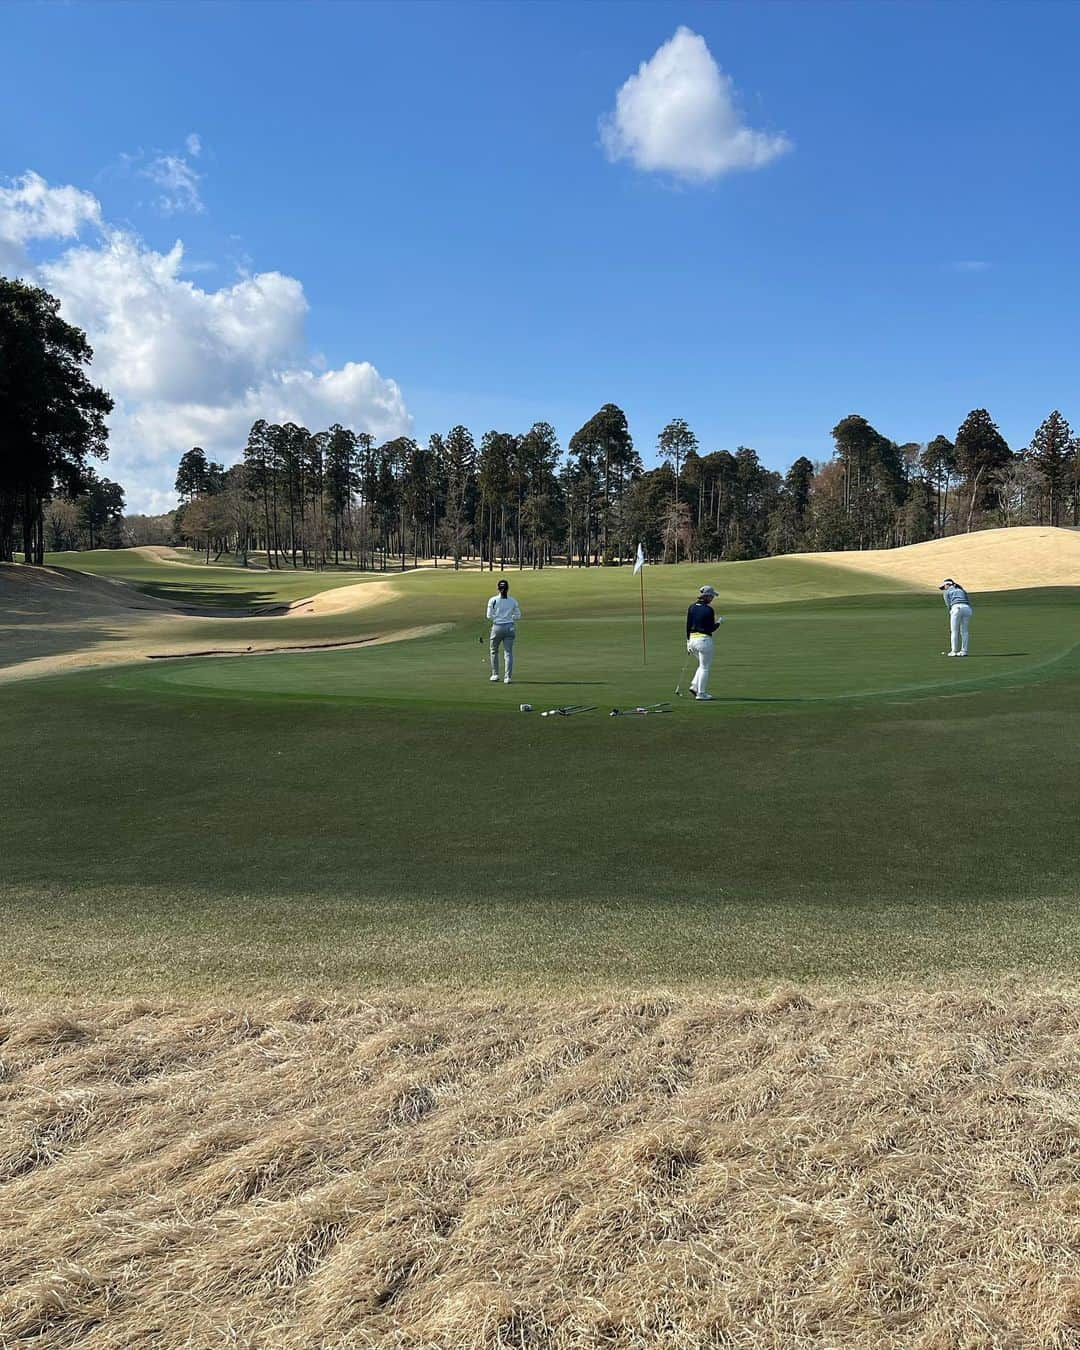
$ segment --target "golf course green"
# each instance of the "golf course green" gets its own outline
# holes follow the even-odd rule
[[[1080,863],[1074,823],[1080,814],[1080,643],[1076,589],[1060,587],[977,594],[971,657],[945,660],[946,616],[936,592],[795,557],[751,563],[647,568],[647,654],[643,661],[638,585],[629,568],[511,572],[511,587],[522,608],[513,685],[489,684],[483,614],[492,574],[439,568],[358,580],[382,585],[370,605],[295,619],[205,619],[205,630],[228,635],[303,644],[420,633],[381,645],[228,657],[146,660],[6,684],[0,702],[0,754],[7,765],[0,898],[6,918],[0,973],[5,989],[30,993],[347,989],[392,984],[560,988],[631,983],[921,980],[1072,971],[1080,954]],[[126,581],[144,593],[235,612],[358,582],[356,573],[299,574],[189,566],[122,551],[57,557],[63,566]],[[674,697],[685,659],[684,608],[704,580],[720,590],[711,704]],[[669,714],[611,719],[610,709],[670,700]],[[541,718],[538,711],[571,702],[598,706],[573,718]]]

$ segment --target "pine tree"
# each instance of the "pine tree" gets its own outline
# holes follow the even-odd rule
[[[1058,523],[1071,472],[1074,450],[1070,425],[1059,411],[1055,410],[1042,422],[1025,454],[1035,468],[1043,484],[1047,509],[1047,523],[1055,527]]]

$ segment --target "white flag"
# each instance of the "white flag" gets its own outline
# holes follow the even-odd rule
[[[645,563],[645,558],[642,544],[638,543],[637,552],[633,573],[635,575],[640,572]]]

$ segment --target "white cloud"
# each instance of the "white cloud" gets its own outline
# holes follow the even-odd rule
[[[70,238],[76,236],[84,224],[101,225],[100,205],[91,194],[69,186],[53,188],[37,173],[29,171],[20,178],[12,180],[9,187],[0,187],[0,238],[20,243],[35,238]]]
[[[759,168],[792,148],[788,137],[756,131],[742,124],[731,79],[720,70],[703,38],[683,26],[618,89],[614,110],[600,120],[601,140],[610,161],[626,159],[644,171],[665,171],[688,181],[707,181],[733,171]]]
[[[39,239],[68,239],[76,237],[85,225],[101,226],[100,205],[91,194],[69,186],[53,188],[38,174],[29,171],[21,177],[11,180],[9,186],[0,185],[0,273],[17,276],[28,275],[31,265],[25,246],[29,241]]]
[[[196,158],[201,154],[202,148],[201,138],[198,133],[192,132],[186,138],[185,145],[188,153],[191,157]]]
[[[33,174],[35,202],[43,189],[51,206],[37,209],[35,238],[70,239],[82,220],[97,226],[95,241],[73,244],[33,269],[33,279],[60,297],[64,318],[86,330],[95,354],[91,375],[117,400],[110,422],[110,458],[103,471],[126,487],[129,510],[163,510],[175,502],[171,490],[178,455],[196,443],[227,465],[239,458],[251,423],[261,416],[273,421],[292,420],[319,430],[337,421],[382,439],[407,433],[412,423],[398,386],[366,362],[349,361],[339,369],[321,370],[321,359],[309,352],[304,334],[308,305],[300,280],[277,272],[254,273],[217,289],[203,289],[185,275],[183,244],[179,240],[166,252],[157,252],[132,233],[108,227],[94,198],[71,189],[51,189]],[[32,208],[0,197],[0,240],[29,237],[25,214]]]
[[[46,285],[63,299],[65,316],[92,335],[96,372],[115,395],[127,399],[161,399],[180,403],[197,398],[217,402],[233,399],[258,380],[261,372],[303,359],[303,333],[307,304],[300,281],[274,272],[258,274],[216,291],[206,291],[182,276],[183,246],[178,240],[167,253],[154,252],[128,232],[110,230],[96,247],[77,246],[40,269]]]
[[[185,212],[202,213],[205,209],[200,190],[201,177],[182,155],[163,154],[155,157],[140,173],[163,190],[156,203],[163,214],[170,215]]]

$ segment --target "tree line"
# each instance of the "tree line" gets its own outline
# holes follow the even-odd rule
[[[0,560],[42,561],[46,550],[184,541],[206,551],[207,560],[230,551],[244,563],[257,554],[269,568],[343,566],[379,570],[426,560],[479,561],[487,567],[613,564],[632,557],[640,541],[652,561],[734,560],[801,551],[891,547],[991,525],[1080,523],[1080,453],[1068,421],[1053,410],[1020,451],[1010,449],[986,408],[973,409],[951,438],[941,433],[926,443],[893,441],[855,413],[833,427],[834,456],[821,464],[800,455],[784,475],[767,469],[750,446],[704,453],[685,419],[669,421],[657,437],[658,468],[645,468],[622,409],[607,402],[562,445],[550,424],[539,421],[523,434],[490,429],[477,441],[462,424],[421,442],[405,436],[383,442],[339,424],[314,432],[293,423],[254,422],[237,463],[226,469],[195,446],[181,457],[174,484],[181,505],[166,517],[125,517],[123,487],[97,475],[89,461],[107,458],[106,418],[114,403],[85,374],[93,354],[84,334],[59,318],[59,302],[43,290],[0,277]]]
[[[659,467],[645,470],[622,409],[607,403],[571,437],[564,452],[551,425],[539,422],[523,435],[489,430],[478,442],[463,425],[421,443],[404,436],[382,443],[337,424],[315,434],[296,424],[255,422],[239,462],[227,470],[197,446],[182,456],[174,485],[182,503],[170,522],[174,536],[216,557],[229,550],[245,561],[256,553],[269,568],[342,566],[382,570],[430,559],[458,566],[473,559],[488,567],[596,566],[626,561],[641,541],[651,561],[735,560],[809,550],[886,548],[994,525],[1080,523],[1080,443],[1059,411],[1051,412],[1022,451],[1012,452],[986,409],[972,410],[951,439],[942,433],[927,443],[893,441],[855,413],[833,427],[834,457],[821,464],[801,455],[784,475],[765,468],[750,446],[702,454],[695,434],[683,418],[671,421],[658,436]]]

